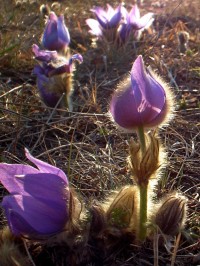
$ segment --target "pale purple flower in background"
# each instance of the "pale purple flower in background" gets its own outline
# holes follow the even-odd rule
[[[114,120],[119,126],[128,130],[131,130],[142,126],[148,128],[158,126],[165,121],[170,107],[169,100],[169,95],[166,96],[166,85],[157,77],[151,73],[148,69],[146,71],[143,60],[140,54],[135,61],[132,67],[131,74],[131,78],[130,76],[118,86],[118,89],[114,93],[111,100],[110,107],[110,111],[112,116]]]
[[[109,29],[118,27],[119,23],[120,23],[122,14],[121,10],[122,6],[121,4],[115,9],[111,6],[108,3],[107,6],[107,10],[104,10],[104,9],[100,7],[96,7],[93,9],[90,10],[95,14],[97,20],[103,29]]]
[[[42,50],[35,44],[31,47],[35,55],[35,59],[37,60],[39,64],[35,66],[33,72],[37,77],[37,86],[41,97],[44,103],[48,106],[54,108],[62,96],[62,94],[70,91],[70,88],[65,86],[72,84],[67,83],[66,79],[69,78],[74,69],[73,66],[74,61],[79,61],[77,62],[82,63],[83,59],[80,54],[75,54],[69,58],[61,56],[55,51]]]
[[[154,20],[153,15],[155,14],[151,13],[148,13],[141,17],[140,18],[140,13],[139,9],[137,5],[134,5],[130,12],[127,11],[126,8],[123,7],[122,12],[123,12],[123,16],[122,23],[120,26],[119,31],[119,37],[122,42],[126,42],[129,38],[131,33],[133,33],[137,32],[137,35],[140,30],[143,30],[149,27],[150,27]]]
[[[65,227],[68,221],[69,217],[68,205],[69,199],[69,190],[67,177],[62,170],[58,168],[33,157],[26,149],[26,156],[36,167],[23,164],[12,164],[0,163],[0,181],[10,194],[10,195],[4,197],[1,205],[4,208],[6,217],[10,228],[14,235],[18,236],[22,235],[27,236],[32,238],[43,237],[61,232]]]
[[[96,19],[87,19],[86,22],[90,29],[89,32],[93,35],[97,36],[98,39],[102,39],[109,42],[109,44],[117,44],[117,46],[121,46],[122,44],[126,44],[129,40],[132,35],[137,41],[140,37],[143,30],[149,28],[153,22],[154,18],[153,17],[154,13],[148,13],[141,17],[139,9],[137,5],[134,5],[129,13],[126,8],[121,4],[114,10],[110,5],[107,5],[107,9],[106,11],[100,7],[97,7],[91,10],[96,14]]]
[[[96,7],[90,10],[95,14],[96,18],[97,19],[87,19],[86,22],[90,29],[89,32],[93,35],[97,37],[98,39],[102,39],[107,43],[114,43],[116,39],[118,29],[121,22],[122,14],[122,4],[121,4],[115,9],[107,3],[107,8],[105,11],[104,9],[100,7]]]
[[[49,15],[48,21],[47,21],[42,39],[42,43],[45,49],[53,51],[54,50],[61,52],[66,52],[66,48],[67,49],[70,42],[70,37],[68,29],[65,24],[63,15],[60,15],[58,18],[57,15],[53,12],[52,11]]]

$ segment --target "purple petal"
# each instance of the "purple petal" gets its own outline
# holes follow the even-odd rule
[[[130,35],[130,34],[133,29],[131,25],[129,24],[123,23],[125,24],[122,24],[119,30],[119,34],[120,40],[124,43],[127,41]]]
[[[98,21],[94,19],[87,19],[86,22],[88,26],[89,26],[91,30],[89,32],[92,34],[98,36],[96,37],[102,36],[102,30],[100,25]]]
[[[37,166],[40,171],[40,172],[45,173],[50,173],[58,176],[62,178],[66,184],[67,185],[68,185],[68,181],[67,177],[64,172],[60,169],[47,163],[35,158],[35,157],[32,156],[27,149],[25,149],[25,153],[27,158],[33,163]]]
[[[3,207],[6,211],[7,217],[12,228],[17,231],[24,230],[21,232],[29,234],[32,233],[32,229],[42,235],[57,233],[63,229],[68,219],[67,204],[64,208],[55,202],[53,201],[45,202],[45,203],[30,196],[14,195],[16,196],[8,196],[4,197],[2,204]],[[23,229],[23,225],[21,225],[20,220],[15,218],[15,212],[17,215],[17,217],[22,217],[21,222],[26,221],[26,225],[30,225],[31,232],[27,232]],[[9,215],[10,212],[13,215]],[[14,219],[11,217],[14,216]]]
[[[131,80],[133,89],[135,92],[135,97],[137,105],[138,112],[141,113],[143,121],[149,122],[154,119],[158,116],[165,105],[166,101],[166,95],[164,90],[162,86],[153,78],[148,74],[146,72],[143,61],[142,56],[138,56],[133,65],[131,72]]]
[[[34,67],[34,69],[33,73],[37,75],[37,87],[39,91],[40,96],[45,105],[49,107],[54,108],[55,107],[62,96],[62,95],[59,91],[55,91],[56,86],[55,85],[55,81],[51,78],[47,76],[50,75],[50,74],[52,70],[46,68],[46,71],[41,67],[38,65]]]
[[[54,12],[51,12],[49,16],[49,19],[46,25],[42,40],[43,45],[46,49],[51,50],[57,50],[57,51],[61,50],[65,50],[66,48],[69,44],[70,40],[70,36],[67,28],[64,21],[64,16],[62,15],[58,17],[56,16]]]
[[[6,215],[8,222],[8,224],[13,234],[17,236],[26,235],[38,235],[38,233],[34,228],[30,226],[25,219],[20,216],[17,212],[13,211],[11,206],[9,205],[7,197],[4,197],[4,206]]]
[[[34,66],[33,73],[34,74],[38,76],[43,75],[41,76],[45,75],[45,73],[44,68],[39,65],[35,65],[37,66]]]
[[[120,22],[121,18],[122,18],[121,5],[119,5],[114,12],[113,16],[110,18],[109,27],[109,28],[113,28],[117,27]]]
[[[48,61],[53,60],[57,58],[58,56],[57,52],[55,51],[42,50],[40,49],[39,48],[36,44],[33,44],[32,49],[33,53],[34,53],[37,60],[44,62],[50,62]]]
[[[128,21],[129,17],[129,14],[127,10],[123,5],[121,8],[121,12],[122,16],[121,14],[122,18],[121,16],[122,22],[122,23],[126,23],[130,21]]]
[[[26,175],[27,173],[32,174],[38,174],[39,172],[39,170],[31,166],[20,164],[12,164],[0,163],[0,181],[7,190],[11,193],[24,193],[24,190],[22,184],[14,177],[17,175]]]
[[[81,54],[74,54],[70,59],[70,63],[75,62],[73,61],[78,61],[78,63],[82,63],[83,62],[83,58]]]
[[[26,192],[35,198],[39,200],[47,201],[52,200],[56,202],[60,205],[66,205],[65,201],[68,197],[69,195],[68,189],[68,185],[61,177],[54,174],[46,173],[39,173],[37,174],[27,174],[23,177],[16,177],[17,180],[18,178],[18,182],[22,184],[25,192]]]
[[[91,10],[94,12],[99,23],[104,29],[108,29],[117,27],[121,19],[122,14],[121,9],[121,5],[118,6],[115,11],[108,3],[107,5],[107,9],[105,12],[101,7],[97,7]]]
[[[115,122],[120,126],[127,129],[132,129],[136,127],[141,125],[142,123],[140,115],[137,111],[137,106],[136,108],[134,93],[131,84],[131,82],[128,82],[123,89],[123,91],[117,90],[114,94],[111,100],[110,109],[110,111],[113,117]]]
[[[57,23],[58,19],[55,13],[53,12],[51,12],[49,16],[49,18],[45,27],[44,33],[42,39],[42,43],[45,48],[49,50],[58,50],[55,47],[54,43],[58,42],[57,41]]]
[[[53,22],[53,21],[57,22],[58,20],[58,18],[56,14],[52,11],[51,11],[49,15],[49,18],[47,23]]]
[[[149,13],[140,18],[139,22],[137,23],[138,29],[146,28],[150,27],[154,20],[153,17],[154,14],[153,13]]]
[[[58,16],[58,22],[57,26],[58,34],[58,38],[61,44],[61,46],[68,46],[70,42],[70,37],[68,29],[65,24],[64,20],[64,16],[62,14],[59,18]]]
[[[140,17],[140,13],[139,9],[137,5],[134,5],[130,12],[129,13],[129,23],[134,23],[138,21],[139,21]]]

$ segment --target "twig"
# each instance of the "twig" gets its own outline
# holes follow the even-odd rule
[[[23,243],[28,257],[33,266],[37,266],[36,265],[33,260],[29,251],[25,240],[23,240]]]
[[[175,261],[177,253],[178,248],[179,246],[181,235],[181,233],[179,233],[177,237],[175,245],[173,254],[172,255],[171,266],[174,266],[175,265]]]

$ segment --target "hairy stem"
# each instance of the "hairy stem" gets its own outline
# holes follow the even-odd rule
[[[140,185],[139,188],[140,198],[139,221],[139,228],[138,237],[141,241],[145,240],[147,232],[146,224],[147,220],[147,208],[148,190],[148,185]]]
[[[139,214],[139,228],[138,237],[141,241],[145,240],[147,232],[146,224],[147,220],[147,209],[148,191],[148,183],[143,183],[141,182],[139,186],[140,201]],[[146,144],[145,139],[144,128],[143,127],[139,127],[138,130],[138,135],[140,143],[142,155],[142,157],[144,156],[146,149]]]

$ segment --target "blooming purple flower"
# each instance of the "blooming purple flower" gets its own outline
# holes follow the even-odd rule
[[[80,54],[75,54],[69,59],[65,57],[61,56],[55,51],[40,50],[38,46],[34,44],[32,48],[35,55],[35,58],[38,62],[40,64],[35,66],[33,73],[37,75],[37,86],[39,90],[42,99],[46,105],[52,108],[56,106],[63,94],[69,92],[71,88],[65,86],[71,85],[65,81],[73,71],[73,62],[76,61],[82,63],[83,59]]]
[[[140,18],[140,13],[139,9],[137,5],[134,5],[130,12],[128,14],[128,12],[124,6],[122,10],[123,16],[123,22],[120,27],[119,32],[119,36],[121,40],[121,41],[125,42],[129,37],[132,31],[133,32],[138,31],[150,27],[154,19],[153,18],[153,13],[148,13],[141,17]]]
[[[135,128],[143,126],[148,128],[160,125],[165,120],[168,115],[168,108],[170,105],[165,89],[166,89],[165,84],[148,70],[149,69],[145,70],[144,61],[143,63],[142,55],[138,56],[133,65],[131,72],[131,80],[129,76],[125,81],[121,83],[116,91],[115,91],[111,100],[110,111],[113,117],[115,122],[121,127],[126,129],[131,130]]]
[[[65,51],[68,46],[70,42],[70,37],[68,29],[65,24],[63,15],[60,15],[58,18],[54,12],[52,12],[49,14],[49,18],[46,25],[42,39],[42,43],[45,48],[52,51],[54,50],[59,51]]]
[[[114,8],[108,4],[107,5],[107,9],[106,12],[103,8],[99,7],[95,7],[95,8],[91,10],[96,16],[96,18],[99,23],[103,29],[107,29],[116,28],[119,24],[121,20],[122,13],[121,11],[122,5],[120,4],[116,9],[112,9]]]
[[[26,156],[37,168],[28,165],[20,164],[12,164],[0,163],[0,181],[7,190],[9,191],[10,195],[3,197],[2,206],[4,208],[10,229],[16,235],[23,235],[35,238],[39,236],[46,236],[60,232],[64,229],[69,217],[68,205],[69,197],[68,179],[62,170],[31,156],[28,150],[26,150]]]
[[[103,39],[104,41],[108,41],[108,43],[117,44],[117,46],[120,46],[128,41],[132,33],[135,39],[139,39],[143,30],[151,26],[153,20],[153,13],[148,13],[141,17],[140,16],[140,12],[138,6],[135,4],[129,13],[126,8],[121,4],[114,10],[108,3],[106,11],[99,7],[92,9],[96,16],[96,20],[94,19],[87,19],[86,22],[90,28],[89,32],[94,35],[98,37],[98,39]]]

